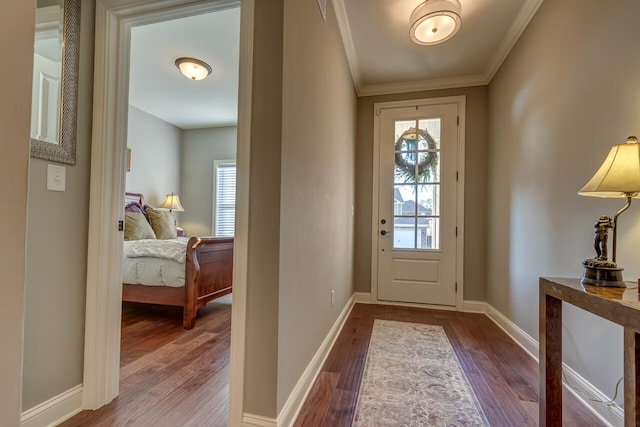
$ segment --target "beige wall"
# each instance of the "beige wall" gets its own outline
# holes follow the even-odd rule
[[[0,51],[6,65],[11,62],[12,66],[0,67],[0,121],[2,154],[0,158],[0,181],[3,193],[10,202],[12,207],[3,210],[2,216],[5,227],[0,244],[0,339],[2,346],[0,353],[0,383],[2,387],[2,397],[0,401],[0,426],[15,426],[19,424],[21,408],[21,373],[23,350],[23,325],[25,278],[25,246],[27,211],[27,194],[31,96],[31,73],[16,73],[15,69],[30,70],[33,62],[35,2],[0,2]]]
[[[46,190],[46,167],[50,162],[31,158],[29,176],[25,323],[24,341],[23,410],[29,409],[82,383],[83,369],[86,272],[88,224],[93,62],[94,3],[90,0],[82,0],[79,93],[76,166],[64,165],[66,171],[66,192],[52,192]]]
[[[283,94],[283,115],[281,191],[279,318],[278,325],[278,412],[283,405],[353,292],[353,208],[355,189],[355,144],[356,98],[332,3],[327,1],[327,19],[324,23],[315,1],[285,0]],[[335,290],[335,305],[331,307],[331,290]]]
[[[181,162],[181,178],[180,199],[185,209],[180,215],[179,223],[185,230],[189,236],[207,236],[212,235],[213,202],[213,165],[215,160],[232,160],[236,159],[237,127],[227,127],[185,130],[182,133]]]
[[[142,110],[130,105],[128,112],[127,147],[131,149],[131,171],[126,173],[126,191],[140,193],[144,195],[146,203],[155,207],[159,206],[167,194],[173,192],[180,195],[181,159],[181,150],[182,130]]]
[[[249,413],[275,419],[277,412],[278,307],[279,277],[280,193],[282,126],[282,96],[283,0],[255,1],[254,20],[254,45],[251,117],[249,212],[246,306],[245,359],[244,410]]]
[[[464,296],[466,300],[485,300],[486,255],[485,257],[487,193],[486,187],[488,142],[488,109],[487,86],[364,97],[358,98],[356,183],[355,260],[355,282],[356,290],[362,292],[371,292],[372,199],[374,104],[380,102],[442,97],[462,95],[466,97],[465,190],[465,225]]]
[[[300,377],[352,293],[353,232],[354,174],[356,99],[333,10],[328,2],[327,22],[323,23],[316,3],[293,0],[276,0],[255,3],[255,18],[250,189],[250,200],[245,389],[245,412],[276,418]],[[330,305],[331,289],[335,290],[335,307]]]
[[[593,256],[593,224],[600,214],[612,215],[623,205],[622,200],[611,201],[577,196],[577,192],[597,170],[613,144],[623,143],[627,135],[640,134],[640,34],[636,28],[640,10],[640,2],[631,0],[608,2],[588,0],[582,1],[545,1],[489,87],[490,127],[487,300],[534,338],[538,336],[538,276],[580,277],[582,260]],[[622,332],[620,328],[578,310],[567,309],[564,314],[564,339],[565,361],[599,389],[612,394],[616,382],[622,375]],[[620,219],[618,261],[625,269],[625,279],[635,281],[640,275],[640,265],[636,256],[640,250],[640,208],[632,206]]]

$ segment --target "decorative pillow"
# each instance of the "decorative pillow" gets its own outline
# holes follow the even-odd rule
[[[167,211],[163,211],[151,208],[147,208],[147,213],[149,217],[149,221],[157,239],[173,239],[177,237],[177,233],[175,220],[171,212]]]
[[[156,239],[156,235],[143,214],[139,212],[125,212],[124,240]]]
[[[144,213],[143,209],[139,202],[133,202],[126,204],[125,208],[125,212],[135,212]]]
[[[125,208],[125,212],[138,212],[143,214],[147,220],[148,222],[148,215],[146,211],[146,210],[151,207],[147,205],[142,205],[138,202],[134,201],[127,204],[126,204]]]

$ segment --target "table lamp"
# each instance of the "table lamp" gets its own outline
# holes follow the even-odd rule
[[[175,210],[180,212],[185,210],[184,209],[180,202],[179,197],[173,193],[167,195],[162,203],[162,204],[158,207],[167,209],[171,212]]]
[[[577,194],[584,196],[607,198],[626,198],[626,204],[615,215],[613,219],[603,214],[594,225],[595,230],[594,245],[597,257],[583,261],[584,272],[580,283],[592,285],[615,287],[626,287],[622,275],[622,269],[616,263],[616,251],[618,224],[619,215],[630,207],[632,198],[640,197],[640,145],[635,135],[627,138],[626,143],[613,146],[600,168],[596,173]],[[607,236],[608,228],[612,228],[613,232],[612,249],[612,260],[608,261],[607,246]]]

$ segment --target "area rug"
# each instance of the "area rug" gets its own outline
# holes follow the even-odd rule
[[[375,320],[353,423],[356,427],[433,426],[449,427],[456,426],[488,426],[486,419],[462,369],[443,328],[439,326],[383,320]]]

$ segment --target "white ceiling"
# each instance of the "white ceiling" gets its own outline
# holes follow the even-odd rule
[[[462,23],[460,31],[451,39],[439,45],[421,46],[414,44],[409,37],[409,15],[423,0],[335,0],[339,22],[356,87],[359,95],[368,95],[488,84],[543,0],[460,0],[462,8]]]
[[[129,99],[130,104],[182,129],[188,129],[232,125],[237,124],[237,109],[240,9],[234,8],[207,14],[132,28],[131,39]],[[183,76],[175,65],[175,60],[180,57],[193,57],[208,63],[213,69],[212,74],[202,81],[192,81]]]
[[[409,39],[409,14],[424,0],[333,0],[356,90],[359,96],[488,84],[543,0],[460,0],[462,7],[462,28],[454,37],[442,44],[433,46],[417,46]],[[237,106],[240,12],[236,8],[183,19],[137,27],[132,30],[130,86],[130,104],[183,129],[234,125],[237,121]],[[174,64],[175,59],[182,56],[194,57],[210,63],[214,73],[204,80],[193,82],[182,76]]]

